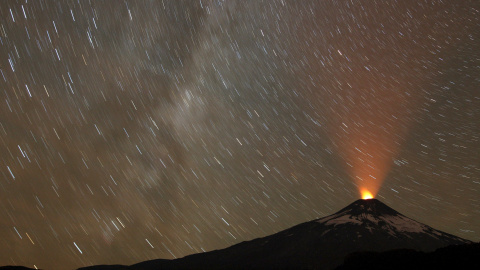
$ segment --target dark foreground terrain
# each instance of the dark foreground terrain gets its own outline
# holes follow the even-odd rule
[[[383,270],[387,269],[392,270],[417,269],[428,270],[451,269],[480,269],[480,243],[472,243],[474,244],[454,245],[438,249],[432,252],[423,252],[410,249],[400,249],[382,252],[357,252],[346,256],[344,263],[335,269],[338,270],[360,270],[364,269],[373,270]],[[165,261],[165,264],[160,268],[151,268],[147,265],[140,264],[129,266],[96,266],[81,268],[83,270],[126,270],[136,269],[140,270],[147,269],[206,269],[198,265],[183,265],[177,264],[173,261]],[[299,261],[296,268],[293,264],[286,268],[295,269],[317,269],[315,268],[301,267],[302,263]],[[236,269],[252,269],[244,264],[240,264]],[[277,266],[263,266],[261,269],[278,269]],[[26,268],[18,268],[21,270]]]
[[[400,249],[382,252],[358,252],[347,255],[343,264],[334,270],[359,270],[363,269],[374,270],[382,270],[387,269],[391,270],[418,269],[427,270],[450,269],[480,269],[480,243],[471,243],[473,244],[454,245],[438,249],[432,252],[423,252],[410,249]],[[206,269],[195,265],[179,267],[174,260],[166,260],[163,268],[144,268],[141,264],[129,266],[114,265],[96,266],[81,268],[83,270],[127,270],[136,269],[140,270],[145,269]],[[30,268],[19,266],[3,266],[0,270],[30,270]],[[276,267],[269,267],[267,266],[262,269],[276,269]],[[236,268],[251,269],[249,268],[244,268],[240,265]],[[292,269],[303,269],[300,267],[296,268],[292,266]]]
[[[352,254],[346,257],[344,264],[335,270],[354,270],[367,269],[371,270],[390,269],[394,270],[407,269],[480,269],[480,243],[443,247],[433,252],[426,253],[408,249],[395,250],[377,253],[378,252],[361,252]]]

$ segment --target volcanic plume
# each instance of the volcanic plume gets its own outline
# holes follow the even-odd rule
[[[340,99],[347,103],[353,103],[349,110],[337,110],[330,127],[332,137],[339,154],[345,162],[345,167],[357,186],[363,198],[365,193],[370,193],[370,197],[375,197],[389,171],[394,159],[398,153],[399,147],[403,141],[410,125],[408,120],[411,113],[410,108],[414,106],[415,99],[407,96],[403,93],[392,90],[375,91],[374,88],[360,87],[356,90],[361,93],[354,95],[346,95]],[[355,104],[363,104],[363,106],[352,106]]]
[[[359,190],[366,189],[375,196],[379,190],[402,146],[408,138],[411,129],[419,117],[425,113],[425,104],[428,104],[438,89],[430,87],[443,80],[442,76],[420,76],[428,67],[427,63],[436,66],[446,66],[445,60],[458,43],[448,42],[436,47],[434,52],[431,48],[417,45],[424,40],[442,40],[438,27],[454,27],[449,21],[443,21],[430,28],[414,28],[418,32],[415,38],[405,36],[403,26],[396,21],[391,21],[391,16],[382,12],[377,6],[374,11],[377,19],[391,22],[389,26],[369,22],[368,17],[323,15],[327,25],[333,24],[338,31],[338,35],[319,35],[306,31],[300,34],[301,39],[312,39],[311,49],[314,53],[311,57],[316,60],[316,64],[306,66],[307,72],[302,71],[305,83],[302,87],[312,93],[310,106],[320,115],[321,125],[325,124],[329,138],[349,175]],[[376,33],[358,40],[345,39],[345,33],[351,33],[351,25],[367,25],[376,29]],[[439,12],[436,7],[430,11],[421,10],[409,11],[410,16],[418,18],[420,23]],[[387,31],[399,33],[401,37],[393,42],[381,34]],[[390,57],[400,52],[404,58],[399,60]],[[465,34],[461,31],[453,31],[459,38]],[[332,5],[322,9],[337,8]],[[336,45],[342,43],[342,48]],[[423,58],[428,60],[417,61]]]

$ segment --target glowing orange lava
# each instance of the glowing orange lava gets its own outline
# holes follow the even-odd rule
[[[367,190],[365,189],[361,189],[360,193],[361,192],[362,199],[366,200],[368,199],[372,199],[374,198],[372,194]]]

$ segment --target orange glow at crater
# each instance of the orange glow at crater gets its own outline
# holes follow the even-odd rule
[[[368,199],[372,199],[374,198],[372,194],[367,190],[365,189],[361,189],[361,193],[362,199],[366,200]]]

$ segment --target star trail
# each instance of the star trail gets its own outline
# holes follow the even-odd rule
[[[309,220],[331,214],[361,196],[362,189],[412,218],[435,228],[471,240],[480,242],[480,3],[474,0],[446,1],[206,1],[46,1],[8,0],[0,1],[0,265],[21,265],[49,269],[69,269],[96,264],[130,264],[155,258],[173,258],[223,248],[244,241],[268,235]]]

